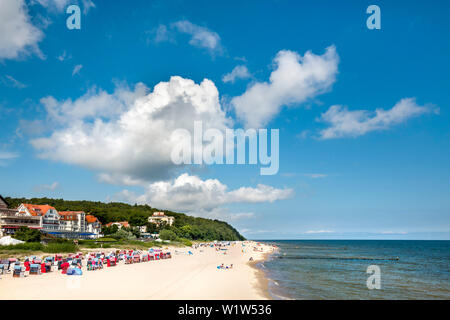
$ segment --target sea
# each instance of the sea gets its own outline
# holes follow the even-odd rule
[[[383,240],[281,240],[279,241],[263,241],[276,245],[279,249],[266,260],[258,265],[266,274],[269,279],[269,292],[273,299],[331,299],[335,300],[358,299],[388,299],[392,300],[415,299],[450,299],[450,241]]]

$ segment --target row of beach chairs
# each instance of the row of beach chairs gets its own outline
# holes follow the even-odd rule
[[[41,275],[39,274],[60,270],[62,274],[67,274],[68,270],[75,268],[81,269],[83,262],[83,255],[80,253],[76,254],[71,254],[64,259],[61,254],[50,257],[46,257],[42,260],[35,256],[28,257],[22,264],[18,259],[14,258],[0,260],[0,275],[12,273],[13,277],[24,277],[26,272],[30,275]],[[103,269],[104,265],[108,267],[116,266],[121,260],[128,264],[146,262],[154,260],[167,259],[171,258],[171,253],[151,249],[147,252],[134,251],[132,250],[113,253],[106,256],[104,253],[94,253],[86,258],[87,271]]]

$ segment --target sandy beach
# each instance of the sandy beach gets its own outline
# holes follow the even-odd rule
[[[227,300],[242,299],[270,299],[267,288],[267,281],[264,277],[264,273],[256,268],[255,264],[263,259],[274,250],[271,246],[262,244],[257,247],[263,251],[254,251],[255,242],[247,242],[244,248],[240,242],[234,245],[228,246],[226,251],[208,247],[202,247],[197,249],[187,248],[170,248],[172,259],[145,262],[127,265],[122,262],[116,266],[95,271],[87,271],[84,265],[82,276],[70,276],[64,275],[59,271],[38,275],[30,275],[23,278],[13,278],[11,274],[2,275],[0,281],[0,299],[145,299],[179,299],[186,300],[207,299],[223,299]],[[217,269],[220,264],[228,265],[234,264],[232,269]],[[194,255],[186,254],[190,249]],[[253,263],[248,260],[253,257]]]

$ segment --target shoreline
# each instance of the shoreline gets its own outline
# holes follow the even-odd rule
[[[263,244],[267,247],[268,246],[272,248],[272,251],[270,252],[263,253],[262,258],[257,261],[248,262],[249,265],[257,271],[256,277],[258,282],[259,282],[258,287],[261,292],[262,295],[268,300],[273,300],[275,299],[271,294],[269,287],[269,284],[271,280],[268,276],[266,271],[262,268],[258,266],[259,264],[263,263],[269,259],[271,255],[275,254],[279,249],[280,248],[278,248],[266,243]]]
[[[257,272],[256,273],[255,276],[258,283],[256,286],[257,288],[260,292],[263,297],[268,300],[273,300],[273,299],[270,294],[269,289],[269,279],[266,274],[258,265],[259,264],[267,260],[267,259],[270,254],[268,253],[264,255],[264,256],[261,260],[257,261],[250,262],[246,263]]]
[[[13,278],[11,274],[0,275],[0,300],[16,299],[35,300],[67,299],[80,300],[87,299],[91,300],[102,299],[177,300],[259,300],[273,299],[268,290],[268,279],[263,270],[257,267],[258,263],[265,261],[273,251],[273,247],[263,243],[248,241],[234,243],[223,250],[209,247],[191,248],[177,248],[171,247],[172,258],[126,265],[122,262],[117,266],[95,271],[87,271],[84,264],[82,276],[72,276],[62,275],[60,271],[39,275],[29,275],[24,278]],[[229,269],[218,269],[221,264],[234,267]],[[192,255],[188,255],[188,251],[192,251]],[[253,261],[248,260],[253,257]],[[254,251],[255,246],[258,250]]]

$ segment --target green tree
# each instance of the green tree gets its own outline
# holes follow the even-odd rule
[[[116,233],[110,234],[110,237],[114,238],[118,240],[124,239],[127,240],[132,240],[136,239],[136,236],[134,235],[129,231],[125,230],[125,228],[121,228],[123,229],[119,229]]]
[[[108,227],[104,227],[103,226],[102,231],[104,235],[108,235],[116,233],[119,229],[117,225],[112,225]]]
[[[131,216],[128,221],[129,222],[131,226],[141,226],[145,225],[148,221],[148,219],[145,215],[141,214],[136,214],[132,216]]]
[[[135,227],[131,227],[129,228],[122,228],[125,229],[127,231],[132,233],[136,238],[140,238],[141,236],[141,234],[139,228]]]
[[[175,218],[174,226],[170,226],[163,224],[159,225],[148,223],[147,219],[156,211],[161,211],[146,205],[131,205],[123,203],[115,202],[106,203],[89,201],[70,201],[62,199],[40,198],[15,198],[5,197],[11,208],[17,208],[21,203],[46,204],[53,206],[59,211],[82,211],[95,216],[99,219],[102,224],[119,221],[128,221],[133,226],[147,225],[149,233],[156,233],[166,229],[170,230],[180,237],[187,236],[188,231],[190,234],[190,238],[194,240],[243,240],[245,239],[239,232],[226,222],[190,216],[180,213],[165,210],[164,213]],[[102,228],[104,235],[114,234],[118,231],[116,225],[110,228],[104,227]],[[191,232],[188,228],[181,229],[188,224],[191,228]]]
[[[160,232],[159,231],[159,229],[157,224],[148,222],[146,224],[147,228],[147,232],[152,234]]]
[[[13,236],[15,239],[28,242],[40,242],[42,237],[42,233],[38,230],[22,226],[16,232]]]
[[[177,235],[173,231],[166,229],[160,231],[159,237],[163,240],[168,240],[172,241],[177,240]]]
[[[192,227],[188,224],[186,225],[185,225],[180,228],[179,229],[179,235],[183,238],[192,239]]]

